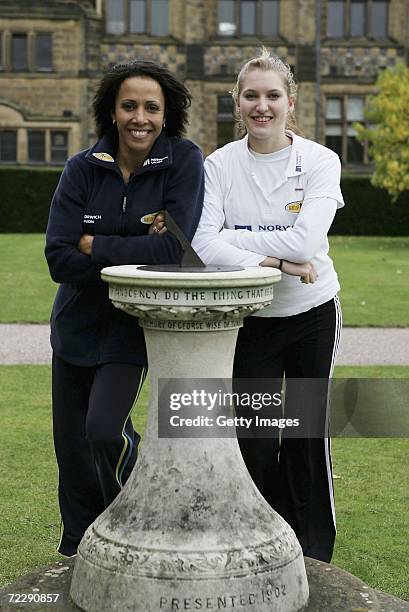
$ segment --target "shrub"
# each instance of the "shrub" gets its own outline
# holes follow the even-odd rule
[[[402,193],[394,204],[386,191],[372,186],[369,177],[343,176],[341,186],[346,206],[338,211],[330,232],[333,235],[405,236],[409,234],[409,191]],[[0,233],[44,233],[46,228],[50,203],[62,169],[19,169],[2,167],[0,171],[1,196],[0,201]]]
[[[395,202],[391,203],[391,198],[385,190],[377,188],[371,185],[369,177],[346,176],[341,179],[341,187],[346,205],[338,211],[331,229],[330,233],[334,235],[361,235],[384,236],[407,236],[409,232],[409,191],[403,192]]]
[[[0,171],[1,196],[0,201],[0,233],[24,233],[45,232],[48,218],[50,203],[61,173],[61,168],[55,169],[26,169],[8,168],[2,167]]]

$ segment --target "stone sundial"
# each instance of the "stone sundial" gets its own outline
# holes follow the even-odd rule
[[[115,306],[138,318],[145,333],[150,371],[150,398],[148,422],[142,448],[135,468],[118,497],[89,528],[80,544],[74,570],[70,594],[75,603],[86,611],[130,611],[153,612],[194,609],[241,609],[255,612],[300,610],[308,601],[308,586],[301,547],[290,527],[266,502],[253,483],[244,464],[236,438],[159,438],[158,433],[158,379],[231,378],[236,338],[244,316],[251,314],[269,304],[273,298],[273,285],[282,277],[279,271],[263,267],[209,270],[197,263],[188,248],[183,267],[119,266],[102,270],[102,278],[109,283],[109,295]]]

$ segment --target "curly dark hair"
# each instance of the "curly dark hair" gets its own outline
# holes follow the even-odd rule
[[[191,95],[187,88],[173,75],[166,68],[151,61],[136,60],[125,64],[116,64],[102,78],[92,103],[98,138],[101,138],[109,129],[112,125],[111,113],[115,108],[116,97],[123,81],[128,78],[136,76],[148,77],[154,79],[161,87],[165,100],[165,110],[166,126],[164,130],[167,135],[181,137],[185,131],[188,121],[188,109],[191,103]]]

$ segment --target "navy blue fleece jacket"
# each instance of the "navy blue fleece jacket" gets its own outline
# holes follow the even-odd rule
[[[115,361],[146,365],[146,354],[143,334],[136,319],[113,307],[108,297],[108,285],[100,280],[100,270],[106,266],[128,264],[166,264],[179,263],[182,253],[178,242],[172,235],[148,235],[149,225],[144,218],[147,214],[167,209],[186,235],[191,240],[198,224],[203,204],[203,158],[200,149],[190,141],[161,133],[142,167],[137,168],[126,185],[115,159],[118,145],[116,129],[112,129],[91,148],[77,154],[68,160],[52,200],[46,236],[45,252],[51,276],[55,282],[61,283],[56,296],[51,317],[51,343],[56,355],[74,364],[89,366]],[[91,256],[83,255],[76,246],[84,233],[94,235]]]

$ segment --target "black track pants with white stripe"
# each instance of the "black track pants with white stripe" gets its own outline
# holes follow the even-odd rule
[[[94,367],[83,367],[70,364],[54,355],[52,368],[53,423],[54,444],[59,470],[59,500],[62,523],[61,538],[57,549],[62,555],[70,556],[76,553],[77,547],[86,529],[117,495],[126,481],[136,461],[140,436],[134,431],[130,414],[138,398],[147,370],[137,365],[118,363],[109,363]]]
[[[301,544],[304,555],[329,562],[332,556],[336,532],[330,442],[329,437],[313,438],[282,438],[281,443],[278,438],[257,437],[239,439],[240,448],[248,470],[259,490],[270,504],[293,528]],[[339,301],[337,296],[329,301],[304,313],[287,317],[247,317],[239,332],[235,356],[233,375],[236,389],[244,390],[245,382],[238,379],[269,379],[312,378],[327,379],[331,378],[342,326],[342,319]],[[325,417],[327,410],[326,406],[308,406],[309,411],[319,410]],[[253,392],[256,388],[254,380],[250,384]],[[324,422],[322,430],[328,431]]]

